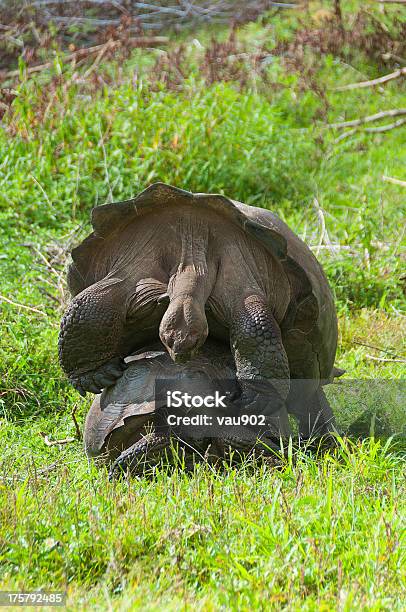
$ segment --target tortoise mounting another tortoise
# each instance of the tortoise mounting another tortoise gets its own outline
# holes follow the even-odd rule
[[[272,212],[233,201],[221,195],[194,194],[157,182],[132,200],[99,206],[92,211],[93,233],[74,249],[67,282],[74,297],[62,320],[59,343],[60,362],[70,381],[82,394],[88,391],[95,393],[112,384],[123,373],[125,356],[160,338],[174,362],[185,362],[197,354],[209,335],[221,342],[229,343],[236,367],[236,376],[242,390],[241,407],[259,412],[271,412],[286,423],[286,410],[298,417],[301,435],[309,435],[315,425],[325,433],[334,428],[332,414],[320,387],[332,379],[337,339],[337,321],[332,295],[322,268],[308,247]],[[291,379],[301,379],[301,385],[291,385]]]

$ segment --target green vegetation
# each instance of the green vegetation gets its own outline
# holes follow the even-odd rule
[[[401,8],[369,3],[358,26],[354,16],[364,2],[342,2],[344,25],[355,36],[339,44],[330,2],[310,3],[309,13],[287,12],[267,15],[236,30],[235,39],[221,29],[214,44],[206,31],[182,34],[182,44],[172,41],[165,55],[156,50],[136,50],[124,62],[114,59],[74,67],[58,52],[50,69],[27,77],[22,61],[18,82],[6,82],[16,93],[0,129],[0,232],[4,246],[0,255],[1,301],[1,306],[0,371],[0,588],[67,588],[71,608],[120,609],[249,609],[256,608],[401,610],[405,594],[405,544],[400,532],[405,508],[404,464],[398,445],[372,438],[359,442],[343,441],[337,453],[284,459],[281,468],[248,465],[215,474],[202,465],[192,475],[162,470],[155,478],[108,484],[105,472],[87,464],[80,442],[46,447],[40,431],[53,440],[76,436],[71,413],[75,405],[81,421],[89,407],[67,383],[58,366],[56,349],[59,319],[68,298],[63,277],[69,248],[90,231],[89,212],[94,205],[130,197],[157,179],[194,191],[216,191],[249,203],[272,208],[318,252],[335,292],[340,320],[340,346],[336,364],[347,369],[347,378],[401,379],[404,375],[404,315],[402,311],[402,258],[405,188],[382,180],[383,175],[405,180],[405,126],[382,132],[366,132],[364,126],[340,140],[343,130],[325,126],[405,106],[404,78],[380,86],[341,92],[333,88],[360,80],[372,79],[397,69],[396,60],[385,60],[373,34],[383,25],[395,41],[401,40]],[[406,416],[395,400],[388,418],[392,433],[399,434]],[[350,425],[352,405],[344,398],[342,423]],[[321,235],[321,216],[334,249]],[[323,33],[323,51],[311,45]],[[301,36],[305,45],[302,54],[295,43]],[[369,126],[393,123],[389,118]],[[366,34],[375,45],[364,45]]]
[[[279,608],[287,606],[291,609],[402,609],[402,570],[406,560],[400,537],[402,519],[399,497],[406,492],[400,461],[370,440],[352,450],[343,448],[335,460],[330,455],[319,461],[302,456],[295,465],[287,461],[281,469],[247,466],[237,470],[229,468],[216,475],[201,465],[191,477],[177,469],[171,474],[159,473],[153,481],[141,480],[109,484],[105,475],[86,465],[78,452],[57,453],[58,468],[45,476],[37,475],[28,466],[17,475],[31,474],[26,481],[12,480],[12,494],[8,493],[9,480],[2,489],[0,538],[7,544],[7,555],[3,562],[7,586],[19,587],[67,585],[72,607],[108,609],[110,602],[114,609],[179,609],[184,607],[202,610]],[[9,464],[5,474],[13,473],[15,469]]]

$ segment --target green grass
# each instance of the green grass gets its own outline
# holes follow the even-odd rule
[[[344,443],[337,453],[316,457],[302,454],[277,469],[267,466],[227,467],[217,475],[201,465],[194,474],[160,471],[155,478],[108,484],[105,472],[87,464],[80,442],[47,448],[39,432],[55,440],[76,435],[71,412],[76,405],[82,422],[89,405],[70,388],[58,367],[56,347],[59,321],[67,299],[64,272],[68,250],[90,231],[89,214],[92,206],[133,196],[150,183],[159,179],[190,190],[222,192],[236,199],[274,209],[317,251],[321,230],[313,198],[321,205],[330,240],[341,247],[334,253],[318,251],[336,296],[340,327],[337,365],[347,369],[346,379],[388,379],[388,393],[381,402],[390,433],[399,436],[406,421],[389,380],[404,378],[404,318],[401,286],[405,188],[381,181],[384,174],[405,180],[405,130],[401,128],[378,134],[357,133],[337,143],[338,132],[325,125],[405,105],[405,86],[398,80],[382,88],[340,93],[332,91],[338,85],[383,74],[383,69],[361,53],[353,53],[346,63],[338,57],[309,55],[316,82],[324,95],[308,87],[278,59],[268,64],[266,80],[254,75],[243,87],[237,80],[206,85],[197,66],[203,53],[191,40],[197,36],[206,45],[210,37],[206,32],[184,35],[186,78],[174,89],[155,83],[150,71],[156,57],[155,51],[137,51],[121,67],[113,59],[98,70],[110,86],[95,85],[91,77],[79,82],[70,68],[58,63],[48,72],[12,84],[18,94],[0,129],[0,234],[4,245],[0,257],[1,295],[15,303],[1,302],[0,375],[0,588],[68,588],[70,608],[121,609],[280,609],[401,610],[405,594],[405,548],[401,527],[405,508],[404,463],[398,442],[386,445],[386,438]],[[299,24],[297,15],[285,13],[241,28],[237,36],[250,50],[262,43],[272,50],[280,39],[292,39]],[[373,386],[365,395],[347,394],[333,402],[339,423],[347,427],[364,409],[379,405]],[[388,28],[397,9],[390,6],[384,18]],[[360,4],[343,2],[345,12]],[[380,18],[379,6],[367,8]]]
[[[2,489],[0,540],[7,553],[2,559],[5,584],[10,588],[46,587],[67,588],[71,607],[108,609],[110,602],[114,609],[178,609],[185,606],[200,609],[278,609],[287,605],[292,609],[401,609],[405,586],[402,576],[405,560],[405,549],[400,536],[404,510],[400,499],[406,490],[401,459],[371,439],[352,448],[344,445],[334,458],[330,453],[319,459],[301,454],[294,462],[287,460],[279,469],[247,464],[237,470],[226,466],[222,472],[213,474],[206,466],[199,466],[191,476],[178,469],[169,474],[162,470],[152,479],[109,484],[105,473],[85,464],[80,447],[55,453],[58,467],[45,476],[36,475],[30,460],[18,460],[20,471]],[[5,474],[12,474],[17,466],[5,458]]]

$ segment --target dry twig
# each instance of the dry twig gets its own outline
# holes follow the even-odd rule
[[[399,185],[405,187],[406,187],[406,181],[405,181],[395,178],[383,175],[382,178],[383,181],[389,182],[393,184]]]
[[[406,115],[406,109],[391,109],[393,110],[379,112],[373,115],[345,122],[333,124],[329,124],[328,127],[339,129],[347,127],[356,126],[356,127],[343,133],[334,140],[334,145],[358,132],[358,127],[367,123],[375,121],[388,116]],[[367,133],[383,133],[399,127],[406,123],[406,119],[401,118],[392,123],[374,127],[366,127],[363,131]]]
[[[406,67],[402,67],[394,72],[378,78],[371,80],[354,83],[334,88],[334,91],[344,91],[356,89],[369,87],[386,83],[387,82],[400,77],[406,76]]]
[[[117,49],[122,46],[122,41],[109,40],[107,43],[90,47],[80,49],[59,58],[61,62],[66,63],[83,59],[95,53],[105,55],[103,54],[110,50]],[[126,44],[130,46],[152,46],[160,44],[164,44],[168,42],[169,38],[165,36],[155,36],[151,37],[145,37],[131,38],[126,41]],[[27,67],[25,70],[27,74],[29,74],[42,71],[49,68],[53,65],[54,60],[52,60],[39,65]],[[12,78],[20,75],[20,70],[12,70],[3,74],[4,78]]]
[[[401,115],[406,115],[406,108],[401,108],[397,109],[393,109],[379,112],[369,116],[363,117],[348,121],[336,123],[328,124],[328,127],[338,129],[358,126],[363,124],[372,122],[377,121],[383,118],[389,117],[393,117]]]
[[[365,354],[365,357],[372,360],[381,362],[394,363],[406,363],[406,359],[396,358],[389,358],[377,357],[369,354]]]
[[[71,414],[72,420],[73,420],[76,432],[76,436],[79,441],[82,440],[82,436],[79,425],[76,418],[77,405],[76,404]]]
[[[52,471],[57,468],[60,463],[60,460],[58,460],[47,466],[37,471],[37,475],[42,475],[50,473]]]
[[[400,119],[390,124],[386,124],[382,126],[376,127],[365,128],[364,131],[370,133],[379,133],[389,131],[405,124],[406,123],[406,119]]]
[[[21,245],[30,249],[40,258],[46,269],[49,274],[49,278],[38,277],[39,280],[49,285],[59,293],[59,299],[54,296],[49,296],[61,306],[65,305],[66,299],[66,291],[65,293],[66,282],[61,272],[56,269],[54,264],[58,265],[58,258],[61,254],[61,249],[58,247],[57,257],[51,257],[49,260],[33,243],[21,243]],[[59,265],[64,265],[64,261],[59,263]],[[55,278],[55,283],[50,281],[54,278]],[[40,266],[38,269],[43,270]]]
[[[72,437],[64,438],[66,439],[54,440],[50,440],[47,434],[46,433],[41,431],[39,434],[43,439],[45,444],[49,447],[57,445],[63,445],[77,441],[76,440],[76,439]]]
[[[0,295],[0,300],[2,300],[12,305],[40,314],[45,317],[47,317],[47,314],[40,310],[36,308],[32,307],[19,303],[9,299],[2,295]]]
[[[316,256],[318,256],[319,252],[322,247],[324,242],[325,247],[333,254],[336,254],[335,248],[331,241],[328,233],[326,227],[324,215],[323,211],[316,197],[313,200],[313,205],[316,211],[320,226],[320,236],[319,243],[316,248]]]
[[[354,134],[358,132],[357,128],[353,128],[355,129],[347,130],[349,131],[343,133],[338,137],[334,140],[334,144],[336,144],[340,142]]]
[[[376,350],[393,356],[393,358],[399,359],[403,359],[402,357],[395,353],[389,350],[366,343],[360,341],[354,340],[353,339],[352,343],[358,345]]]

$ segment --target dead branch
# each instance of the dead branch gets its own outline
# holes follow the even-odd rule
[[[14,301],[9,299],[2,295],[0,295],[0,300],[2,300],[14,306],[21,308],[40,314],[45,317],[47,317],[47,314],[40,310],[36,308],[25,305]]]
[[[192,0],[185,0],[158,2],[154,0],[147,2],[137,2],[133,0],[26,0],[23,4],[22,11],[29,11],[29,17],[34,11],[36,20],[42,23],[52,22],[61,26],[63,31],[72,25],[88,26],[93,30],[103,28],[123,28],[123,17],[126,21],[126,31],[138,34],[140,30],[147,31],[160,31],[174,26],[178,29],[192,25],[212,23],[247,23],[269,9],[281,10],[286,9],[303,9],[305,5],[302,1],[295,2],[291,0],[282,1],[262,0],[253,0],[247,3],[242,0],[203,0],[199,2]],[[66,15],[65,7],[69,7]]]
[[[406,359],[396,358],[387,358],[372,356],[374,355],[365,354],[365,357],[372,360],[381,362],[394,363],[406,363]]]
[[[396,307],[395,309],[394,305],[391,305],[391,308],[396,315],[402,318],[406,318],[406,315],[401,312]],[[400,280],[402,280],[402,277],[400,277]]]
[[[56,289],[59,295],[59,299],[54,296],[50,296],[61,306],[65,304],[66,296],[65,288],[66,282],[62,275],[54,266],[51,262],[34,244],[30,243],[21,243],[21,246],[27,247],[37,255],[41,260],[45,266],[50,278],[47,279],[40,277],[39,276],[39,280],[46,283]],[[51,278],[55,278],[55,282],[51,282]],[[42,267],[38,267],[39,271],[44,269]]]
[[[405,187],[406,187],[406,181],[405,181],[395,178],[383,175],[382,178],[382,180],[388,182]]]
[[[55,269],[41,251],[33,245],[29,245],[30,248],[34,250],[42,260],[48,269],[62,282],[64,282],[64,279],[63,279],[61,274]]]
[[[406,230],[406,226],[404,223],[402,229],[402,230],[399,235],[398,239],[395,245],[392,256],[394,257],[398,255],[397,254],[399,248],[402,243]],[[402,280],[402,278],[399,279]]]
[[[97,55],[94,61],[88,69],[84,73],[82,78],[84,79],[88,78],[91,73],[96,69],[102,60],[104,56],[109,49],[114,48],[114,47],[109,46],[111,47],[105,47],[101,49],[100,50]]]
[[[362,132],[373,133],[379,133],[386,132],[401,126],[406,123],[406,119],[401,119],[391,124],[386,124],[386,125],[374,128],[365,128]],[[351,129],[346,132],[342,134],[334,140],[334,145],[342,141],[356,133],[362,133],[356,128]]]
[[[377,2],[381,4],[406,4],[406,0],[374,0]]]
[[[354,134],[358,132],[357,128],[352,128],[354,129],[348,130],[349,131],[343,133],[338,137],[334,140],[334,144],[336,144],[349,137]]]
[[[363,117],[348,121],[337,123],[328,124],[328,127],[338,129],[357,126],[367,123],[377,121],[383,118],[389,117],[393,117],[401,115],[406,115],[406,108],[400,108],[398,109],[393,109],[379,112],[369,116]]]
[[[117,49],[123,45],[122,41],[109,40],[107,43],[90,47],[80,49],[64,56],[60,57],[60,62],[67,63],[84,59],[90,55],[103,53],[102,55],[108,51]],[[131,38],[126,41],[126,45],[133,47],[142,46],[151,46],[168,43],[169,38],[165,36],[152,36],[150,37],[145,37]],[[26,68],[26,73],[29,74],[42,71],[51,67],[52,67],[54,60],[38,65]],[[19,76],[21,70],[12,70],[3,74],[3,78],[11,78]]]
[[[71,414],[72,420],[73,420],[76,432],[76,436],[79,441],[82,440],[82,436],[80,428],[76,418],[77,405],[76,404]]]
[[[327,250],[334,249],[334,251],[345,251],[352,252],[356,254],[353,247],[348,245],[342,245],[334,243],[335,244],[331,243],[331,245],[309,245],[312,250]]]
[[[326,227],[324,215],[323,211],[316,197],[313,200],[313,205],[316,211],[320,226],[320,236],[319,243],[316,248],[316,256],[318,256],[319,252],[322,247],[324,242],[325,247],[331,252],[329,253],[335,254],[336,252],[334,247],[331,241],[328,233]]]
[[[230,13],[237,8],[241,8],[245,3],[230,2],[218,0],[211,2],[207,2],[197,5],[193,2],[182,1],[175,6],[166,6],[143,2],[138,2],[130,1],[130,7],[128,7],[128,3],[113,2],[116,8],[123,10],[130,8],[135,9],[139,11],[151,11],[138,15],[142,18],[157,14],[164,14],[182,17],[189,15],[195,15],[226,14]],[[102,6],[112,3],[107,0],[37,0],[28,4],[30,7],[37,8],[48,6],[54,6],[72,4],[79,4],[83,3],[91,5]],[[301,6],[300,2],[277,1],[267,0],[269,1],[256,2],[252,8],[265,9],[270,7],[283,8],[297,8]]]
[[[379,133],[389,131],[396,128],[401,126],[406,123],[406,119],[400,119],[391,124],[386,124],[382,126],[376,127],[365,128],[364,131],[370,133]]]
[[[45,289],[40,287],[39,286],[39,291],[48,298],[57,304],[58,308],[60,306],[60,302],[58,298],[54,295]]]
[[[37,475],[42,475],[50,473],[52,471],[58,467],[60,463],[60,460],[58,460],[47,466],[37,471]]]
[[[393,356],[393,358],[399,359],[403,359],[402,357],[395,353],[389,350],[366,343],[360,341],[354,340],[353,339],[352,343],[358,345],[376,350]]]
[[[344,252],[351,256],[356,256],[361,257],[363,247],[357,243],[350,245],[341,244],[335,243],[331,243],[328,245],[308,245],[314,251],[318,251],[325,250],[332,251],[337,254],[340,252]],[[387,252],[390,250],[391,243],[386,243],[379,241],[371,241],[371,245],[377,249]]]
[[[356,89],[369,87],[386,83],[387,82],[400,77],[406,76],[406,67],[402,67],[394,72],[378,78],[371,80],[354,83],[347,85],[342,86],[332,89],[335,91],[344,91]]]
[[[58,440],[50,440],[48,436],[45,432],[40,431],[39,434],[43,439],[45,444],[49,447],[57,445],[63,445],[77,441],[76,440],[76,439],[72,437],[67,438]]]
[[[406,59],[395,54],[390,52],[387,52],[382,54],[382,59],[385,61],[389,61],[387,60],[393,59],[398,62],[402,64],[406,63]]]

